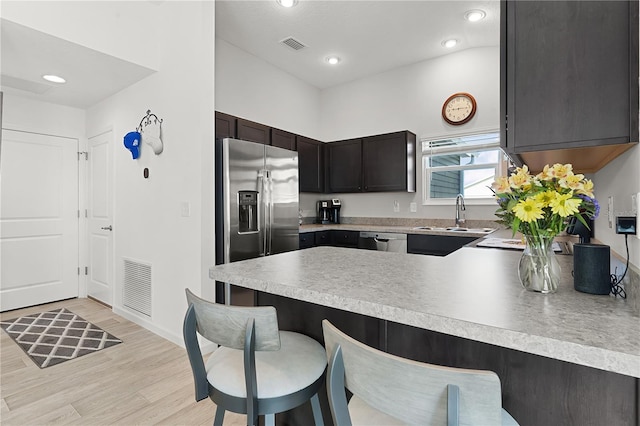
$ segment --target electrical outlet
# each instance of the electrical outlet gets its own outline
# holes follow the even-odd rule
[[[636,213],[636,227],[640,221],[640,192],[638,192],[635,196],[635,202],[634,206]],[[640,240],[640,232],[636,232],[636,238]]]
[[[400,204],[398,200],[394,200],[393,209],[396,213],[400,211]]]
[[[417,212],[417,204],[415,202],[411,202],[410,205],[410,212]]]

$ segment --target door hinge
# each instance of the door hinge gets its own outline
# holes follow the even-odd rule
[[[80,218],[80,210],[78,210],[78,216],[76,217]]]
[[[88,216],[88,211],[89,210],[85,209],[85,218],[89,217]]]
[[[88,266],[85,266],[85,275],[88,275]]]
[[[79,151],[78,154],[78,160],[80,160],[80,158],[83,154],[85,156],[85,160],[88,160],[88,154],[90,154],[86,151]]]
[[[77,268],[78,275],[80,275],[80,267]]]

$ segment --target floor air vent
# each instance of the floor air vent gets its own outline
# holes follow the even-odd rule
[[[151,317],[151,265],[129,259],[123,258],[124,262],[124,281],[123,302],[124,306],[128,307],[150,317]]]
[[[308,46],[306,46],[306,45],[292,37],[288,37],[284,39],[279,42],[293,49],[294,50],[300,50]]]

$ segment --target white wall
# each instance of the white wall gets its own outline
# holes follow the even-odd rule
[[[180,330],[186,304],[183,288],[189,287],[198,292],[205,281],[205,271],[213,262],[212,235],[203,235],[203,230],[208,234],[213,232],[212,178],[213,106],[213,2],[165,2],[159,9],[158,19],[154,24],[155,31],[147,34],[149,42],[159,45],[158,72],[87,110],[87,131],[90,136],[112,126],[114,133],[115,205],[114,209],[115,273],[115,289],[114,310],[137,321],[177,343],[182,341]],[[150,321],[122,306],[123,257],[152,263],[152,317]],[[139,160],[133,160],[129,151],[123,147],[123,136],[136,128],[148,108],[162,120],[164,150],[159,156],[143,144]],[[181,203],[190,203],[191,216],[187,217],[181,215]],[[149,179],[143,179],[143,168],[149,168]]]
[[[5,93],[3,97],[3,107],[2,128],[74,138],[80,141],[86,140],[85,133],[85,111],[80,109],[43,102]]]
[[[86,145],[86,136],[85,125],[86,115],[85,110],[38,101],[12,94],[4,93],[3,98],[3,105],[2,128],[70,138],[78,140],[78,149],[83,150]],[[86,265],[86,241],[79,241],[79,265]],[[78,294],[82,297],[86,296],[86,284],[84,276],[80,276],[78,283]],[[86,171],[83,163],[78,163],[78,170],[80,181],[84,178]],[[85,202],[85,193],[81,186],[79,196],[79,205],[83,206]],[[81,224],[80,234],[81,238],[84,232]]]
[[[156,20],[156,14],[161,7],[145,1],[49,1],[3,0],[0,4],[0,10],[3,18],[37,30],[96,50],[156,70],[159,47],[152,36],[162,23]]]
[[[595,237],[603,243],[610,246],[615,252],[624,257],[626,256],[625,240],[624,236],[615,233],[615,216],[632,216],[631,195],[640,192],[640,146],[637,145],[607,165],[595,174],[594,179],[595,195],[601,206],[600,215],[595,224]],[[635,236],[628,236],[630,263],[640,268],[640,240]],[[607,204],[609,196],[613,196],[614,204],[613,228],[609,228],[607,214]],[[618,274],[623,273],[619,269]]]
[[[186,304],[183,288],[190,287],[199,294],[201,287],[209,288],[208,269],[213,263],[213,147],[214,2],[206,1],[171,1],[158,4],[140,1],[110,2],[81,1],[21,2],[4,0],[2,4],[2,16],[13,21],[132,62],[158,70],[158,72],[92,107],[86,111],[29,100],[4,94],[3,123],[11,128],[78,138],[86,143],[87,138],[113,129],[114,187],[114,310],[177,343],[182,342],[181,327]],[[152,263],[152,316],[150,320],[122,306],[122,260],[123,256]],[[134,161],[123,145],[123,136],[136,128],[148,108],[163,120],[164,153],[155,156],[148,146],[143,145],[140,158]],[[182,218],[180,205],[184,202],[190,203],[191,216]],[[143,179],[144,167],[150,170],[150,179]]]
[[[499,51],[498,47],[471,49],[394,70],[321,91],[303,83],[269,64],[221,40],[216,40],[216,110],[238,116],[324,141],[337,140],[408,129],[418,136],[442,136],[457,133],[499,128]],[[331,194],[343,200],[342,215],[347,216],[441,218],[455,217],[451,206],[422,206],[422,175],[418,174],[417,193],[343,194]],[[444,100],[453,93],[462,91],[472,93],[478,103],[478,111],[472,122],[460,127],[447,125],[441,117],[441,110]],[[487,205],[468,205],[467,219],[494,219],[495,204]],[[300,194],[300,205],[306,217],[314,215],[316,200],[329,197],[316,194]],[[399,213],[393,213],[393,200],[398,200],[402,209]],[[417,213],[409,213],[409,202],[417,202]],[[287,103],[269,103],[265,99],[287,99]],[[422,161],[418,157],[418,168]]]
[[[322,140],[331,141],[403,130],[410,130],[418,136],[418,152],[421,138],[499,129],[499,47],[487,47],[470,49],[429,60],[328,89],[321,93],[321,116]],[[368,217],[450,218],[453,222],[455,213],[452,205],[422,205],[422,190],[421,155],[417,157],[417,188],[415,193],[332,194],[343,201],[341,212],[344,216]],[[449,96],[457,92],[467,92],[473,95],[478,104],[477,114],[469,123],[461,126],[449,126],[441,117],[442,105]],[[467,219],[494,220],[495,204],[475,205],[469,201],[466,213]],[[312,212],[318,197],[305,194],[301,199],[303,210]],[[410,202],[415,202],[418,208],[416,213],[409,212]],[[396,199],[400,205],[400,212],[394,212],[393,206]]]
[[[220,39],[216,39],[215,88],[216,86],[215,110],[316,139],[320,139],[320,90],[300,80],[264,61]]]
[[[447,135],[452,133],[471,132],[481,129],[492,128],[498,129],[499,107],[499,47],[486,47],[465,50],[390,71],[324,90],[321,96],[321,117],[322,141],[332,141],[409,129],[419,137]],[[469,123],[459,126],[448,125],[441,117],[442,105],[449,96],[457,92],[468,92],[474,96],[478,104],[477,114]]]

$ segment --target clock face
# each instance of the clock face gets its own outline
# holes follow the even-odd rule
[[[460,125],[466,123],[474,116],[476,109],[476,101],[469,93],[456,93],[448,98],[443,105],[442,114],[444,120],[453,125]]]

